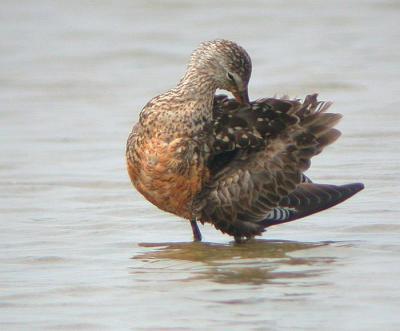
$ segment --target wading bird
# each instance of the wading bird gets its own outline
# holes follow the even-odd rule
[[[202,237],[196,222],[213,224],[215,228],[234,237],[237,243],[263,233],[267,227],[295,220],[331,207],[349,198],[365,187],[360,182],[340,186],[314,183],[303,174],[310,166],[310,159],[336,140],[341,134],[335,127],[342,115],[328,112],[331,103],[318,101],[316,94],[309,95],[303,100],[284,98],[264,98],[249,102],[248,85],[252,68],[250,57],[244,49],[232,41],[224,40],[215,40],[202,43],[192,54],[185,74],[176,87],[150,100],[141,111],[139,121],[134,127],[128,139],[126,153],[128,173],[133,184],[144,197],[161,209],[191,221],[194,240],[200,241]],[[231,92],[235,98],[215,94],[217,89],[223,89]]]

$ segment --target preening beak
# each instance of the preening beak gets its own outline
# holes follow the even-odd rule
[[[237,101],[241,104],[245,105],[249,105],[250,104],[249,95],[248,97],[248,92],[247,88],[245,89],[240,91],[238,90],[232,93]]]

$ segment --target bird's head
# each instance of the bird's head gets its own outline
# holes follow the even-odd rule
[[[231,41],[225,40],[215,40],[202,43],[194,52],[191,59],[191,64],[196,66],[198,70],[202,70],[210,76],[215,82],[217,88],[223,89],[232,93],[238,102],[242,104],[249,104],[248,85],[251,74],[252,66],[250,56],[242,47]]]

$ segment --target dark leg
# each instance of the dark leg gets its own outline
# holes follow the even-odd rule
[[[200,241],[202,240],[202,236],[200,231],[196,222],[196,220],[192,220],[190,221],[191,225],[193,234],[194,241]]]
[[[234,239],[237,244],[242,244],[244,241],[244,237],[240,236],[234,236]]]

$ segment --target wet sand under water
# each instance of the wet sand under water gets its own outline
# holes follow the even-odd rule
[[[9,1],[2,2],[0,37],[0,137],[0,330],[137,330],[141,331],[180,330],[252,330],[400,330],[400,246],[399,242],[400,136],[399,126],[400,36],[398,21],[400,6],[394,1],[326,1],[322,2],[254,1],[252,7],[246,2],[182,2],[132,1],[103,2],[43,0],[20,3]],[[278,93],[299,96],[318,91],[322,98],[335,101],[332,109],[345,115],[339,126],[343,137],[316,158],[308,175],[317,181],[337,184],[359,181],[365,182],[365,190],[336,208],[300,221],[269,229],[261,238],[240,246],[208,225],[201,227],[205,243],[192,243],[190,225],[156,209],[131,188],[125,168],[124,157],[125,140],[143,105],[153,96],[174,85],[182,73],[190,52],[201,40],[223,37],[236,40],[248,50],[253,60],[250,94],[253,99]]]

